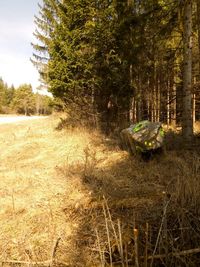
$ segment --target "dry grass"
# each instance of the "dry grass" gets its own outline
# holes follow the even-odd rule
[[[67,179],[68,174],[72,176],[72,169],[76,162],[76,167],[84,161],[84,154],[83,150],[87,147],[90,141],[89,136],[87,132],[60,132],[54,130],[57,124],[55,119],[50,118],[46,119],[32,121],[9,125],[1,125],[0,142],[1,147],[0,162],[0,195],[1,199],[0,222],[0,260],[28,260],[29,256],[34,260],[39,261],[49,259],[54,241],[59,237],[66,239],[70,236],[76,226],[73,222],[67,222],[63,212],[63,197],[67,196],[68,203],[79,203],[84,197],[85,193],[78,179],[71,180]],[[65,173],[61,173],[60,166],[65,166]]]
[[[128,152],[122,151],[112,139],[106,139],[98,133],[76,128],[59,131],[54,131],[59,121],[55,116],[44,119],[18,123],[11,125],[0,125],[0,140],[1,149],[0,160],[0,199],[1,203],[0,218],[0,261],[13,260],[33,262],[45,261],[51,259],[53,254],[59,262],[65,262],[67,266],[103,266],[110,258],[109,254],[113,251],[112,262],[119,261],[123,255],[127,265],[133,257],[134,229],[139,229],[139,255],[144,256],[145,230],[146,224],[150,224],[149,234],[152,238],[148,245],[148,253],[152,254],[155,248],[155,244],[162,218],[166,195],[170,195],[170,202],[167,208],[167,228],[186,228],[191,230],[187,232],[182,231],[170,232],[169,243],[176,237],[181,241],[173,244],[173,249],[180,250],[192,248],[198,243],[198,218],[200,202],[199,194],[200,160],[199,154],[188,151],[181,152],[172,149],[161,156],[157,156],[148,162],[129,156]],[[166,241],[161,242],[159,238],[158,249],[162,252],[166,247]],[[182,242],[187,238],[191,243],[191,232],[195,235],[194,244]],[[52,252],[58,239],[60,239],[56,253]],[[120,249],[120,253],[116,254],[116,244]],[[123,254],[123,246],[127,247]]]

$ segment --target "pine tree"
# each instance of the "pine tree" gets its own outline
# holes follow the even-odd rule
[[[34,44],[33,42],[32,44],[34,51],[33,56],[31,59],[31,61],[38,70],[40,75],[41,83],[48,84],[48,69],[47,64],[49,60],[49,50],[50,46],[54,33],[55,28],[58,22],[57,21],[56,9],[57,5],[56,5],[58,1],[54,0],[43,0],[43,4],[42,5],[38,4],[39,8],[39,15],[35,16],[35,20],[36,28],[34,35],[38,41],[38,43]]]

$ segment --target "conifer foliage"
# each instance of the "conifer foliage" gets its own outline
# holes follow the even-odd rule
[[[38,69],[44,82],[55,97],[62,100],[66,107],[83,117],[90,118],[93,123],[97,124],[102,123],[108,130],[112,125],[122,127],[126,124],[144,119],[148,119],[152,121],[162,121],[166,123],[175,125],[183,122],[188,131],[182,131],[186,135],[191,134],[192,122],[192,111],[194,120],[198,119],[198,92],[195,92],[196,105],[192,108],[193,84],[186,88],[185,77],[188,71],[184,70],[185,64],[191,66],[189,71],[195,70],[190,82],[199,81],[199,62],[195,61],[190,57],[185,56],[187,45],[188,27],[191,23],[185,14],[190,1],[191,19],[195,18],[195,13],[198,8],[198,4],[194,3],[192,8],[191,1],[185,0],[170,1],[166,0],[150,0],[146,1],[132,0],[102,0],[98,1],[80,0],[44,0],[40,7],[39,15],[35,17],[36,28],[35,35],[38,40],[38,44],[33,44],[34,52],[32,60]],[[197,19],[194,23],[193,31],[199,32],[199,23]],[[197,37],[196,46],[193,52],[199,54],[198,47],[199,41]],[[198,85],[193,87],[198,91]],[[187,100],[184,93],[187,92]]]
[[[31,115],[35,114],[39,115],[42,114],[44,115],[51,114],[53,108],[54,102],[52,98],[46,95],[42,95],[38,93],[40,92],[34,93],[32,90],[32,86],[29,84],[22,84],[17,88],[16,89],[13,85],[9,87],[3,80],[4,79],[0,78],[0,114],[16,114]]]

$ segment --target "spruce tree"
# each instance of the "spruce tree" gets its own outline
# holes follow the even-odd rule
[[[34,53],[35,63],[38,68],[43,79],[54,96],[62,101],[67,108],[73,110],[77,115],[79,110],[82,117],[92,118],[96,121],[107,122],[107,126],[114,124],[119,126],[124,121],[123,127],[128,124],[131,118],[132,122],[144,119],[155,121],[161,120],[168,124],[180,122],[182,115],[185,117],[182,101],[183,97],[182,85],[187,73],[183,71],[183,48],[186,38],[183,39],[183,25],[182,21],[183,11],[182,1],[153,0],[143,1],[120,0],[110,1],[104,0],[92,2],[88,0],[65,0],[61,1],[53,0],[44,0],[40,8],[40,16],[36,17],[36,35],[40,44],[34,44],[35,54]],[[110,111],[109,107],[116,107]],[[188,125],[189,121],[184,124]]]

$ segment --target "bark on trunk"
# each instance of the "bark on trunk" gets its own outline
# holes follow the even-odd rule
[[[184,46],[184,60],[183,87],[183,112],[182,125],[182,129],[183,137],[189,141],[192,137],[193,133],[192,112],[192,95],[191,91],[192,83],[192,1],[190,0],[186,0],[185,2],[184,15],[184,40],[183,38]]]
[[[196,0],[197,6],[197,22],[198,36],[198,43],[199,57],[199,72],[200,74],[200,0]],[[198,80],[200,80],[200,75],[199,75]]]
[[[167,91],[167,127],[169,127],[170,123],[170,87],[169,82],[168,80]]]
[[[197,95],[193,94],[193,126],[195,124],[196,120],[196,96]]]
[[[176,85],[174,82],[173,87],[173,95],[172,93],[173,101],[173,111],[172,120],[172,124],[173,128],[176,128]]]

